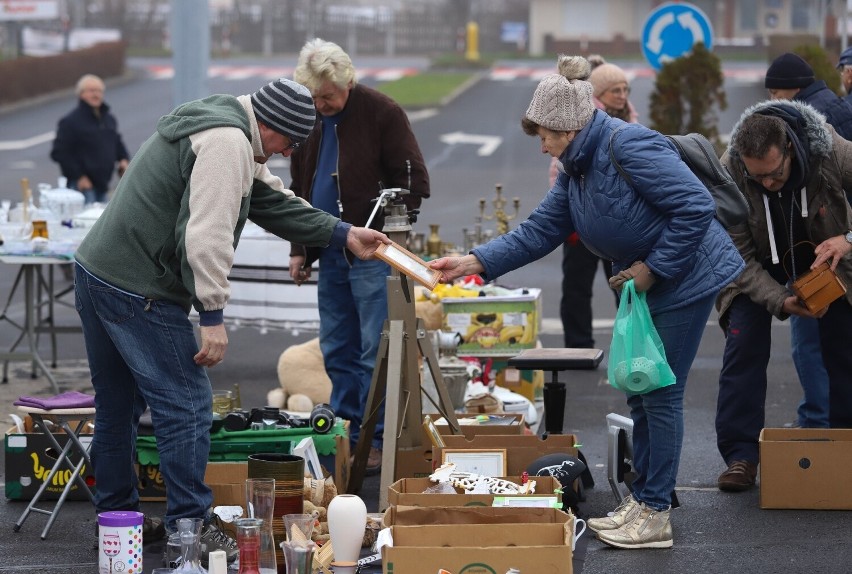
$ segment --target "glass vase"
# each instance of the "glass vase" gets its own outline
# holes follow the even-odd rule
[[[342,494],[334,497],[328,505],[327,514],[329,532],[334,556],[334,570],[336,574],[354,574],[356,567],[356,563],[359,558],[367,520],[367,513],[366,506],[362,499],[356,495]]]
[[[237,532],[237,543],[239,551],[239,574],[261,574],[259,561],[261,540],[261,532],[263,520],[254,518],[240,518],[235,521]]]
[[[273,527],[273,518],[275,502],[275,478],[248,478],[245,483],[246,505],[248,518],[259,519],[263,521],[260,530],[260,543],[258,561],[258,566],[261,573],[266,574],[274,574],[278,571],[275,547]]]
[[[207,574],[207,572],[201,565],[201,544],[200,535],[203,524],[202,519],[192,519],[184,518],[177,521],[178,533],[181,543],[181,552],[180,563],[174,570],[175,573],[186,574]]]
[[[296,543],[285,541],[280,544],[285,558],[286,570],[286,574],[312,574],[313,556],[316,545],[312,541]]]

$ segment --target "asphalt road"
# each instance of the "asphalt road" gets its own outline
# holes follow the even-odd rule
[[[673,512],[675,543],[673,550],[623,551],[611,549],[584,535],[574,559],[574,571],[586,574],[653,572],[676,573],[842,573],[850,571],[852,513],[839,511],[760,510],[758,488],[743,494],[720,494],[714,483],[724,466],[715,448],[714,416],[723,338],[718,326],[709,323],[691,374],[685,400],[686,435],[677,486],[682,507]],[[434,197],[426,203],[416,230],[425,232],[428,223],[438,223],[445,241],[461,241],[461,228],[472,226],[478,213],[478,198],[492,196],[495,184],[502,183],[506,197],[521,197],[521,218],[545,191],[547,159],[539,154],[537,142],[521,133],[518,123],[536,84],[529,74],[499,81],[487,76],[436,114],[413,122],[430,169]],[[67,502],[47,540],[38,538],[45,518],[32,515],[18,534],[11,530],[26,503],[0,500],[0,573],[92,573],[97,553],[92,549],[94,513],[87,502]],[[569,384],[564,430],[578,435],[596,482],[580,509],[588,516],[602,515],[617,503],[606,478],[606,413],[628,414],[622,394],[607,386],[603,369],[561,375]],[[313,335],[242,328],[231,331],[228,359],[209,372],[214,388],[229,388],[235,382],[241,386],[244,405],[263,405],[267,390],[277,385],[275,366],[280,351]],[[134,79],[108,88],[107,99],[116,111],[128,145],[135,150],[151,131],[155,118],[170,108],[169,82],[142,74]],[[773,328],[773,360],[769,369],[770,387],[766,405],[767,426],[780,426],[792,420],[801,393],[789,353],[789,329],[777,321]],[[47,157],[49,143],[15,151],[0,151],[0,198],[16,198],[20,176],[34,181],[52,181],[58,173]],[[52,130],[58,117],[72,106],[72,96],[0,114],[0,140],[22,139]],[[507,284],[542,288],[545,319],[557,317],[560,272],[557,253],[502,279]],[[765,95],[739,64],[726,86],[731,107],[721,116],[720,131],[728,131],[742,108]],[[32,380],[22,377],[0,387],[0,417],[8,427],[11,396],[48,392],[43,378]],[[611,333],[606,325],[615,313],[603,280],[599,276],[594,304],[598,345],[606,351]],[[444,145],[440,136],[456,131],[502,137],[502,142],[491,156],[479,156],[475,144]],[[266,79],[251,77],[210,81],[214,90],[247,94]],[[85,356],[80,335],[60,335],[59,357],[63,365]],[[652,81],[645,71],[636,70],[632,97],[642,117],[647,117],[647,94]],[[361,494],[371,511],[377,509],[378,479],[366,479]],[[0,271],[0,295],[7,296],[15,268]],[[545,347],[561,346],[561,335],[552,330],[541,338]],[[0,324],[0,346],[7,346],[15,333],[7,324]],[[57,319],[74,322],[73,310],[62,308]],[[156,566],[156,549],[146,556],[146,572]],[[145,512],[162,513],[162,504],[154,503],[145,506]],[[21,306],[13,302],[12,314],[20,318]],[[278,173],[287,181],[286,166],[280,164]]]

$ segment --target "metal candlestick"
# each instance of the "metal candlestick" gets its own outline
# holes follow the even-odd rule
[[[519,211],[520,201],[519,197],[514,197],[512,201],[515,213],[509,216],[504,209],[507,203],[502,196],[502,184],[496,184],[496,196],[492,203],[494,207],[494,211],[492,215],[485,215],[486,199],[482,198],[479,200],[480,218],[487,221],[496,220],[496,231],[498,235],[506,234],[509,229],[509,222],[517,217]]]

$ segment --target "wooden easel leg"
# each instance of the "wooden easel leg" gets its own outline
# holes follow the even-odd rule
[[[438,409],[440,413],[447,421],[452,433],[456,434],[460,432],[458,421],[446,387],[444,383],[436,355],[429,339],[426,335],[425,325],[422,319],[418,318],[417,323],[417,342],[420,353],[424,358],[432,376],[439,399],[439,404],[434,406]]]
[[[401,435],[401,426],[400,421],[404,420],[406,411],[408,407],[408,396],[411,391],[407,388],[403,389],[403,374],[405,370],[405,359],[406,335],[404,331],[404,322],[400,320],[391,321],[389,333],[388,369],[386,385],[386,395],[385,426],[379,496],[379,511],[386,509],[388,505],[388,489],[394,480],[398,440]],[[405,398],[405,404],[401,401]]]
[[[366,404],[365,412],[360,429],[359,438],[355,450],[349,480],[347,484],[347,494],[357,494],[361,489],[366,469],[366,465],[378,418],[379,408],[385,397],[388,366],[389,326],[386,320],[383,327],[382,337],[377,352],[376,363]]]

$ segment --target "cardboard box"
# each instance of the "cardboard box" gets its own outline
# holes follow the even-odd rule
[[[31,500],[43,483],[56,461],[57,453],[47,437],[34,429],[31,418],[26,416],[24,433],[19,433],[17,427],[12,427],[6,431],[4,438],[5,464],[5,497],[11,500]],[[42,496],[41,500],[58,500],[67,482],[73,479],[69,465],[63,465],[62,470],[56,473]],[[86,493],[75,481],[66,499],[71,500],[88,500]],[[81,469],[83,479],[93,492],[95,480],[92,469],[84,465]],[[57,426],[58,432],[53,434],[60,446],[64,448],[69,439],[63,430]],[[88,447],[93,437],[92,433],[84,433],[79,436],[81,442]],[[70,460],[75,466],[82,456],[72,453]],[[76,429],[76,423],[72,422],[71,427]]]
[[[212,462],[207,465],[205,476],[205,483],[213,490],[214,506],[238,506],[245,507],[246,502],[245,487],[245,481],[248,477],[247,462]]]
[[[507,449],[507,475],[514,476],[520,476],[532,462],[546,455],[556,453],[565,453],[576,457],[578,453],[576,446],[576,437],[571,434],[564,435],[549,435],[544,438],[534,435],[511,436],[482,435],[469,438],[458,435],[443,436],[447,448],[460,449]],[[433,447],[432,457],[437,465],[442,459],[443,449],[439,447]]]
[[[388,502],[390,506],[428,506],[432,507],[465,506],[492,506],[495,497],[505,495],[485,494],[468,494],[463,490],[456,487],[456,494],[425,494],[424,490],[436,484],[426,478],[403,478],[390,485],[388,492]],[[524,497],[553,495],[556,490],[561,488],[559,481],[552,477],[533,477],[536,482],[535,493],[531,495],[511,495]],[[505,477],[510,481],[520,484],[522,480],[519,476]],[[561,503],[561,495],[557,494],[557,499]]]
[[[543,370],[532,370],[528,369],[520,370],[513,367],[509,367],[506,360],[497,359],[493,359],[491,365],[492,372],[496,373],[495,381],[497,385],[519,394],[534,402],[537,400],[543,400],[544,374]]]
[[[397,450],[394,479],[427,477],[433,472],[432,445],[424,430],[422,446],[413,448],[401,448]],[[502,414],[498,416],[509,417],[517,423],[508,425],[460,425],[462,434],[457,436],[473,437],[479,435],[501,436],[508,435],[518,436],[524,433],[526,429],[523,414]],[[436,428],[442,436],[451,436],[448,424],[437,424]],[[428,414],[429,417],[436,421],[444,417],[439,414]],[[465,417],[470,415],[459,414],[458,417]]]
[[[350,473],[350,448],[348,436],[348,420],[345,425],[346,433],[333,436],[334,452],[318,453],[320,464],[334,479],[338,492],[346,492]],[[148,449],[144,459],[140,455],[137,467],[140,501],[165,501],[166,489],[159,467],[159,458],[154,459],[153,455]],[[214,491],[214,497],[218,496],[214,485],[232,485],[239,483],[239,488],[243,488],[244,481],[247,476],[247,453],[239,460],[214,460],[212,456],[207,466],[205,481]],[[222,499],[233,499],[230,486],[219,489]],[[226,473],[228,468],[236,470],[233,481]],[[239,505],[245,505],[243,500]],[[217,505],[225,504],[216,502]],[[244,493],[240,495],[244,499]],[[245,471],[240,470],[241,466]]]
[[[503,413],[495,414],[486,420],[480,418],[474,414],[455,413],[460,423],[460,434],[469,438],[482,435],[523,435],[526,429],[524,413]],[[449,425],[442,415],[433,413],[428,415],[436,424],[436,428],[441,435],[452,435]],[[428,436],[424,433],[424,438],[428,443]]]
[[[384,574],[406,574],[414,572],[436,572],[443,568],[455,573],[503,573],[514,567],[524,572],[545,572],[559,574],[572,574],[573,515],[550,508],[504,508],[482,507],[418,508],[395,506],[386,511],[384,520],[391,528],[393,546],[383,548],[382,564]]]
[[[810,429],[764,428],[760,435],[760,508],[807,509],[827,509],[852,510],[852,499],[848,491],[848,477],[852,471],[852,429]]]
[[[141,464],[137,462],[136,466],[138,481],[138,487],[139,497],[141,501],[165,501],[165,484],[158,464]]]
[[[490,296],[471,298],[442,298],[442,330],[450,332],[458,332],[463,339],[457,350],[458,355],[485,356],[515,356],[521,350],[535,347],[540,328],[541,316],[541,289],[527,289],[528,294],[513,296]]]

